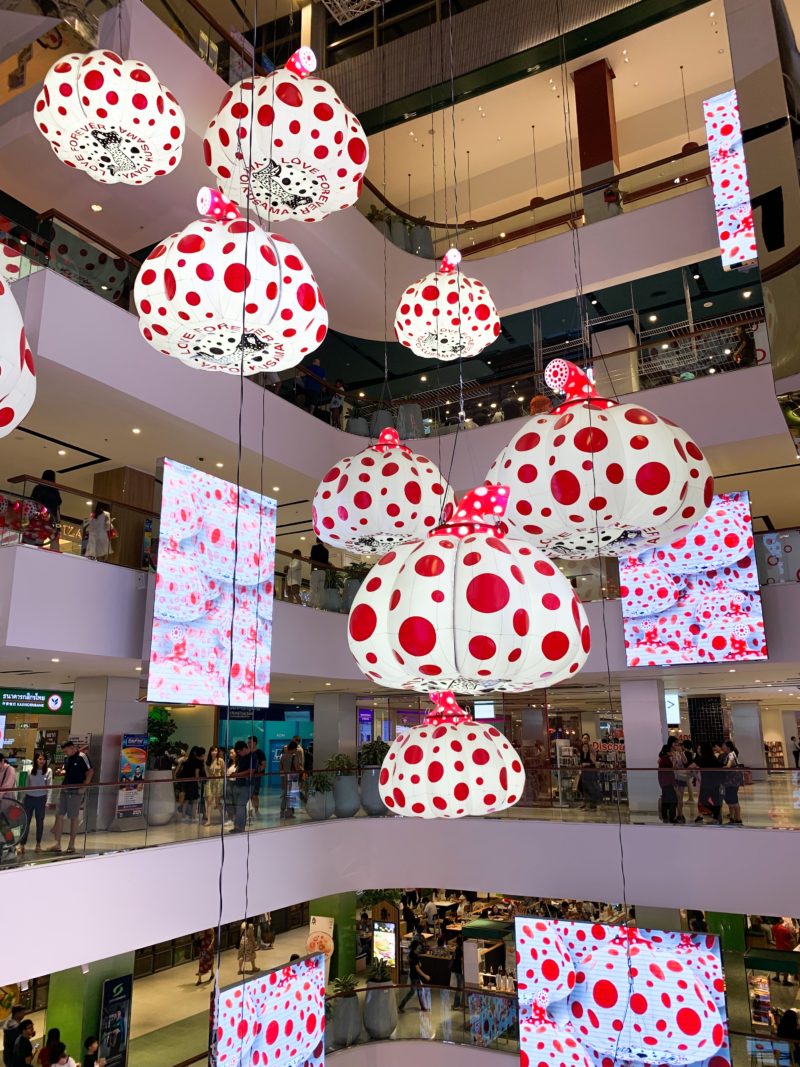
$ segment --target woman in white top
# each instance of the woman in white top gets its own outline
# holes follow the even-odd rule
[[[88,536],[86,554],[88,558],[99,560],[106,560],[109,554],[110,546],[109,535],[112,529],[112,521],[111,516],[105,505],[98,501],[87,522],[87,530]]]
[[[302,581],[302,563],[301,554],[299,549],[295,549],[292,554],[292,558],[287,566],[286,573],[287,595],[289,602],[296,603],[300,603],[300,589]]]
[[[59,1042],[52,1047],[51,1060],[51,1067],[76,1067],[75,1060],[67,1053],[65,1043]]]
[[[48,792],[52,785],[52,771],[43,752],[38,751],[34,754],[33,765],[23,797],[23,805],[27,818],[25,829],[20,838],[16,851],[18,855],[24,855],[26,845],[32,822],[36,819],[36,839],[35,852],[41,851],[41,842],[43,834],[45,810]]]

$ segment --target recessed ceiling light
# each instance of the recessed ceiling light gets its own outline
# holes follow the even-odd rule
[[[725,348],[724,350],[724,354],[727,355],[731,355],[731,349],[729,348]]]
[[[51,662],[54,663],[60,663],[60,659],[56,657],[52,658],[51,657]]]
[[[698,273],[694,273],[693,275],[693,279],[695,280],[699,280],[700,278],[700,274]]]
[[[502,239],[506,237],[506,233],[505,232],[501,232],[498,236]]]
[[[655,314],[649,314],[648,318],[650,322],[655,322],[658,320],[658,316]]]
[[[141,672],[142,671],[142,667],[140,666],[133,669],[137,672]]]
[[[729,673],[736,673],[736,669],[735,668],[731,668],[730,670],[729,668]]]
[[[743,298],[748,299],[752,296],[752,291],[750,290],[746,290],[742,292],[742,294]]]
[[[65,449],[61,449],[56,453],[60,456],[64,456],[67,454]]]
[[[108,290],[108,286],[106,285],[101,285],[101,290],[106,291]]]
[[[300,538],[301,541],[305,541],[306,539],[306,537],[301,535]]]
[[[712,307],[713,305],[713,301],[707,301],[702,305],[706,308]]]
[[[634,84],[634,87],[639,87],[640,82],[636,81],[632,84]]]
[[[713,367],[709,369],[709,374],[715,374],[716,372],[716,368]]]
[[[482,402],[478,402],[477,406],[482,408],[483,404]]]
[[[425,375],[421,375],[420,377],[420,381],[425,382],[427,382],[427,376]]]
[[[590,302],[592,306],[596,306],[598,302],[599,301],[595,298],[592,298]]]
[[[136,435],[138,435],[142,432],[140,428],[132,428],[132,433]]]
[[[497,404],[493,402],[490,405],[491,408],[494,409],[497,407]]]
[[[359,392],[359,398],[363,398],[365,397],[365,393],[363,392]]]
[[[273,492],[278,492],[280,491],[280,487],[278,486],[273,486],[272,489]]]
[[[326,682],[325,684],[326,686],[330,686],[333,684],[329,682]]]
[[[290,699],[291,702],[294,702],[296,698],[292,697]]]
[[[218,468],[223,468],[224,464],[221,462],[216,462],[215,466]]]
[[[663,343],[661,346],[662,350],[667,350],[669,346],[668,345],[667,343]]]
[[[91,506],[93,502],[92,500],[86,500],[85,502],[87,506]]]
[[[102,205],[93,202],[90,206],[93,212],[98,213],[102,211],[103,209]]]

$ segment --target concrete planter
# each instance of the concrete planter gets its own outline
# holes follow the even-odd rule
[[[363,1020],[365,1028],[373,1040],[384,1040],[390,1038],[398,1024],[398,1010],[395,990],[391,987],[391,983],[368,983],[365,999]]]
[[[384,429],[394,428],[394,418],[391,411],[384,409],[378,409],[373,414],[370,420],[370,433],[372,437],[377,438]]]
[[[315,792],[308,795],[306,802],[306,811],[310,818],[314,820],[324,820],[333,816],[335,805],[333,792]]]
[[[331,1027],[333,1043],[336,1048],[347,1047],[356,1043],[361,1033],[362,1025],[360,1004],[357,996],[336,998],[333,1008],[333,1018]]]
[[[337,775],[334,779],[334,797],[335,813],[338,818],[346,818],[354,816],[360,809],[361,803],[357,776],[353,775]]]
[[[145,776],[145,816],[147,824],[151,826],[167,825],[175,815],[176,802],[172,770],[147,770]]]
[[[347,422],[347,432],[356,435],[365,437],[369,435],[369,424],[366,418],[360,416],[356,417],[350,416]]]
[[[381,816],[389,813],[380,796],[379,789],[379,777],[381,768],[376,766],[362,767],[361,782],[361,803],[366,813],[370,816]]]
[[[342,605],[344,612],[349,614],[354,599],[364,579],[350,577],[345,579],[343,588]]]

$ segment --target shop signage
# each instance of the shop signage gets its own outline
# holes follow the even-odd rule
[[[144,775],[146,767],[147,753],[149,738],[147,734],[123,734],[120,756],[119,786],[116,817],[119,819],[142,816],[144,812]]]
[[[333,954],[335,945],[333,937],[335,922],[334,917],[318,916],[311,915],[309,923],[309,932],[306,946],[306,950],[308,954],[323,953],[325,962],[325,986],[329,982],[330,959]]]
[[[22,689],[1,689],[0,694],[0,713],[7,714],[12,711],[37,712],[41,714],[58,715],[72,715],[73,707],[73,693],[61,691]]]
[[[131,974],[103,982],[101,1014],[99,1036],[99,1058],[105,1059],[105,1067],[126,1067],[130,1024],[133,978]]]

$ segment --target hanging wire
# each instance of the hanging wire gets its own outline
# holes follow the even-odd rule
[[[680,68],[683,101],[686,129],[687,145],[690,143],[691,139],[689,119],[684,72],[684,67],[681,63]]]
[[[389,379],[388,296],[388,242],[384,236],[383,247],[383,319],[384,377],[380,397],[381,404],[386,403],[387,395],[390,403],[392,398]],[[384,199],[386,199],[387,183],[386,115],[385,115],[387,91],[386,74],[386,62],[385,49],[380,49],[381,61],[382,138],[382,188]],[[385,0],[381,2],[381,23],[385,18]],[[410,212],[410,173],[409,175],[409,214]],[[370,428],[369,436],[371,441],[373,436]]]

